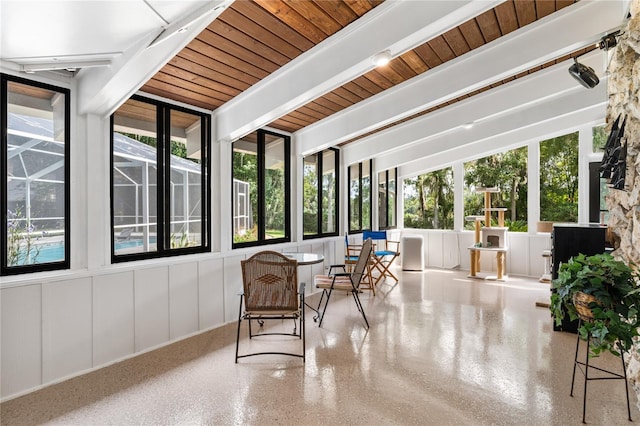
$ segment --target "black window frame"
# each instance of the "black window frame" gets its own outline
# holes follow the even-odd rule
[[[65,88],[14,76],[0,73],[0,106],[1,112],[0,123],[2,142],[0,148],[3,153],[7,153],[8,141],[8,83],[12,82],[61,93],[65,95],[64,106],[65,111],[64,126],[64,136],[65,140],[64,153],[64,191],[65,195],[64,206],[64,260],[55,262],[37,263],[26,265],[8,266],[8,251],[6,241],[1,244],[0,276],[4,276],[24,274],[47,271],[70,269],[70,249],[71,233],[70,229],[71,199],[70,186],[71,148],[71,93],[70,89]],[[2,173],[2,188],[0,200],[0,207],[2,214],[1,234],[7,236],[8,216],[8,171],[7,156],[3,154],[0,169]]]
[[[291,240],[291,137],[274,131],[263,129],[256,130],[257,142],[257,166],[258,170],[257,177],[258,183],[257,196],[258,222],[257,227],[258,235],[258,239],[254,241],[238,242],[233,242],[233,234],[234,230],[233,219],[234,194],[232,188],[231,195],[231,217],[232,249],[235,249],[290,242]],[[267,239],[266,236],[265,201],[265,177],[266,169],[265,165],[266,139],[267,135],[278,137],[283,139],[284,145],[284,192],[285,190],[284,199],[285,203],[284,210],[284,237]],[[233,186],[234,178],[234,170],[231,166],[231,183]],[[233,145],[230,153],[232,157],[230,160],[233,166]]]
[[[347,178],[348,186],[348,215],[347,226],[349,234],[355,233],[359,233],[365,230],[372,230],[372,194],[374,189],[373,186],[373,159],[367,160],[369,164],[369,187],[370,185],[368,201],[370,206],[369,221],[368,226],[364,226],[362,219],[363,203],[364,203],[362,195],[363,177],[362,169],[365,162],[355,163],[350,165],[347,170],[348,174]],[[357,164],[359,173],[358,178],[359,183],[358,184],[360,193],[359,202],[359,211],[360,213],[358,219],[359,228],[357,229],[351,227],[351,219],[352,215],[351,206],[351,167]]]
[[[323,171],[324,152],[333,151],[335,164],[335,200],[334,223],[336,224],[335,231],[331,232],[322,232],[323,219],[322,186],[322,173],[318,173],[317,186],[317,209],[316,213],[317,227],[318,232],[314,234],[303,234],[303,239],[310,239],[334,236],[339,235],[340,187],[340,171],[339,166],[340,162],[339,155],[339,150],[335,148],[328,148],[312,155],[317,155],[318,166],[318,170]],[[304,169],[303,171],[303,183],[304,181]],[[303,169],[304,167],[304,158],[303,160]],[[304,208],[301,209],[303,212]]]
[[[156,163],[157,169],[157,235],[156,240],[157,250],[148,252],[121,254],[115,255],[114,208],[114,181],[112,171],[110,175],[110,204],[111,242],[110,246],[112,263],[117,263],[209,252],[211,251],[211,157],[210,153],[211,145],[211,115],[203,112],[134,94],[130,99],[151,104],[156,107],[156,133],[158,142]],[[170,197],[171,167],[171,124],[170,119],[171,111],[177,111],[201,117],[201,160],[202,172],[201,176],[202,230],[202,244],[198,246],[171,248],[171,230]],[[111,171],[114,167],[114,113],[110,118],[110,159]]]
[[[385,175],[385,186],[388,195],[390,185],[390,175],[393,176],[395,200],[396,200],[394,207],[395,209],[395,223],[389,225],[389,217],[391,210],[389,204],[389,196],[385,196],[385,205],[383,209],[380,208],[380,199],[378,199],[378,229],[381,230],[395,229],[397,226],[397,181],[398,183],[397,174],[397,168],[392,168],[378,173],[378,179],[382,173]],[[380,185],[380,180],[378,180],[378,192]],[[381,212],[384,212],[384,218],[382,217]]]
[[[600,177],[600,170],[601,162],[589,162],[589,189],[588,193],[589,217],[589,223],[595,223],[606,224],[607,222],[609,212],[607,208],[603,209],[600,204],[601,198],[602,197],[601,190],[602,180],[606,180]]]

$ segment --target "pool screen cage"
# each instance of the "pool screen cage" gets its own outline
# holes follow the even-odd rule
[[[157,212],[156,149],[116,132],[114,136],[113,205],[113,228],[116,254],[156,250],[157,224]],[[171,245],[174,248],[201,244],[202,227],[201,214],[202,210],[201,165],[187,159],[171,155],[170,189]]]
[[[30,264],[43,262],[38,256],[40,249],[44,247],[64,244],[65,222],[65,142],[54,137],[54,127],[51,119],[8,112],[7,141],[7,234],[8,266]],[[65,251],[59,250],[59,258],[50,258],[45,261],[63,261]]]

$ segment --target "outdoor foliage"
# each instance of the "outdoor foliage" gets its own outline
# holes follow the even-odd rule
[[[608,133],[606,132],[606,128],[605,124],[600,126],[594,126],[592,130],[592,135],[593,137],[592,142],[593,152],[603,152],[608,137]]]
[[[318,191],[317,162],[311,163],[304,162],[303,168],[304,166],[303,193],[303,226],[304,234],[317,234],[318,232],[317,220],[318,206],[317,198]]]
[[[499,153],[465,163],[465,183],[466,187],[464,209],[466,215],[482,215],[484,206],[484,194],[476,192],[476,188],[493,187],[500,189],[499,193],[491,194],[492,207],[507,207],[505,218],[511,222],[527,223],[527,146],[501,153]],[[517,230],[509,228],[512,232]]]
[[[233,177],[241,181],[249,183],[249,199],[250,209],[253,214],[254,219],[257,219],[257,186],[257,157],[258,156],[246,153],[233,151]],[[234,234],[234,242],[238,243],[240,242],[253,241],[257,240],[257,232],[249,232],[244,236]]]
[[[540,143],[540,220],[560,222],[577,222],[578,216],[578,132],[576,132],[547,140]]]
[[[267,237],[276,238],[272,235],[283,236],[284,226],[285,201],[284,184],[284,171],[278,168],[265,170],[264,180],[265,192],[265,228],[267,231]],[[233,178],[249,183],[250,193],[250,207],[255,221],[259,216],[258,208],[258,174],[257,155],[237,151],[233,153]],[[234,242],[256,241],[257,237],[257,232],[250,232],[244,237],[234,235]]]
[[[413,179],[405,179],[404,184],[404,225],[408,228],[435,229],[453,229],[454,219],[454,204],[453,171],[450,167],[421,175]]]
[[[36,243],[39,238],[35,233],[35,229],[24,216],[19,208],[15,211],[7,210],[7,266],[16,266],[36,263],[40,250],[40,246]]]
[[[361,230],[360,221],[362,224],[362,229],[370,229],[371,225],[371,178],[369,172],[363,173],[362,180],[362,185],[360,185],[360,181],[357,176],[352,175],[349,185],[350,220],[349,230]],[[350,166],[355,169],[358,165]]]

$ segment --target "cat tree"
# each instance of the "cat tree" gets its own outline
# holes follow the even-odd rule
[[[491,194],[500,192],[499,188],[478,188],[476,191],[484,194],[484,216],[467,216],[466,221],[474,221],[474,227],[475,233],[474,244],[468,248],[470,253],[470,272],[469,277],[473,278],[506,281],[506,271],[507,236],[508,228],[504,226],[504,212],[508,209],[504,208],[491,208]],[[482,252],[487,252],[495,254],[496,258],[496,275],[479,275],[480,271],[480,256]],[[491,227],[492,213],[497,213],[498,227]]]

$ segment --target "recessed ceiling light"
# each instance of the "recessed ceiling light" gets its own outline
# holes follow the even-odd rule
[[[392,58],[389,50],[385,50],[385,51],[379,53],[373,56],[372,60],[374,64],[376,67],[383,66],[389,63]]]

